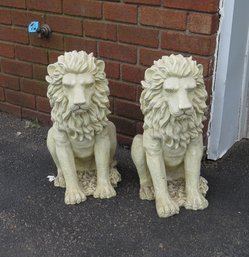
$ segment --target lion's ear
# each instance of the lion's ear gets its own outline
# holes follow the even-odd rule
[[[199,70],[200,74],[203,74],[203,65],[202,64],[198,64],[197,66]]]
[[[105,67],[105,65],[104,61],[100,60],[97,61],[97,66],[98,66],[100,71],[104,71]]]
[[[53,76],[54,72],[56,68],[56,65],[54,64],[50,64],[49,66],[48,64],[47,71],[49,75],[49,76]]]

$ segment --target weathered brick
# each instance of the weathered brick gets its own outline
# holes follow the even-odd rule
[[[24,8],[26,7],[25,0],[20,0],[16,1],[10,0],[0,0],[0,4],[1,6],[5,6],[17,8]]]
[[[121,45],[116,43],[108,42],[99,42],[99,54],[101,57],[105,57],[107,58],[130,63],[136,63],[137,59],[137,50],[135,47],[131,46]]]
[[[143,122],[137,122],[136,125],[136,134],[143,134],[144,130],[143,129]]]
[[[52,125],[51,118],[49,114],[43,113],[28,109],[24,108],[22,108],[22,118],[30,119],[34,120],[38,120],[41,124],[46,126],[50,126]]]
[[[109,82],[110,94],[112,96],[126,99],[135,101],[134,100],[136,99],[136,87],[135,85],[131,85],[123,82],[114,81],[110,80]]]
[[[198,64],[199,63],[203,65],[203,76],[205,77],[209,76],[213,74],[214,62],[214,57],[212,57],[206,58],[197,56],[193,56],[193,60],[196,60]]]
[[[139,102],[140,102],[140,97],[143,90],[142,86],[140,84],[137,88],[136,97],[136,101]]]
[[[4,89],[1,87],[0,88],[0,101],[4,101],[5,99]]]
[[[112,114],[114,109],[113,107],[114,103],[113,97],[109,96],[109,109],[111,112]]]
[[[132,143],[133,137],[125,135],[124,135],[117,133],[117,139],[120,145],[123,145],[127,147],[130,147]]]
[[[80,19],[62,16],[54,15],[50,15],[46,17],[46,23],[50,25],[53,30],[53,31],[58,32],[69,34],[78,35],[82,35],[82,23]]]
[[[143,81],[145,69],[140,67],[124,64],[122,66],[122,79],[126,81],[137,83],[140,83],[142,79]]]
[[[21,108],[22,107],[18,106],[5,102],[0,102],[0,109],[1,111],[9,113],[13,115],[21,118]]]
[[[49,51],[49,63],[54,63],[58,61],[58,56],[65,54],[63,52],[53,51]]]
[[[7,26],[0,26],[0,40],[15,42],[19,43],[26,44],[29,42],[28,35],[28,33],[26,29],[16,28],[11,27]]]
[[[8,44],[6,43],[0,42],[0,56],[11,58],[14,58],[15,55],[14,50],[14,46],[12,44]]]
[[[35,109],[35,97],[33,95],[24,93],[23,92],[8,90],[10,89],[6,89],[5,91],[6,101],[13,104],[22,106]]]
[[[27,0],[26,1],[27,6],[29,9],[36,10],[52,12],[61,13],[62,11],[61,1],[55,0],[49,0],[49,4],[47,1]]]
[[[213,34],[217,32],[218,28],[219,19],[218,14],[212,14],[194,13],[190,13],[189,16],[189,31],[194,33],[209,34]]]
[[[130,120],[126,118],[119,117],[114,115],[110,115],[109,118],[115,125],[116,127],[117,132],[120,133],[133,136],[136,132],[136,125],[135,121]]]
[[[161,3],[161,0],[124,0],[125,3],[129,3],[133,4],[131,3],[138,4],[153,5],[158,5],[158,7]]]
[[[109,23],[105,23],[101,22],[87,20],[85,21],[84,22],[84,27],[85,35],[90,37],[104,39],[115,41],[116,41],[117,37],[117,25]]]
[[[33,65],[33,75],[35,79],[43,80],[44,81],[45,79],[46,74],[47,76],[47,66],[37,65]]]
[[[31,21],[39,21],[40,23],[44,23],[44,19],[45,15],[44,14],[36,13],[25,10],[12,10],[11,14],[12,18],[12,23],[15,25],[21,26],[25,26],[25,27],[29,25]]]
[[[109,61],[105,61],[105,72],[108,78],[114,78],[118,79],[120,76],[120,64],[118,63],[113,62]]]
[[[12,89],[17,90],[21,89],[20,88],[19,85],[19,78],[17,77],[12,76],[1,73],[0,76],[0,86],[3,87]]]
[[[48,64],[48,57],[47,50],[38,48],[25,46],[17,45],[16,48],[16,57],[21,60],[25,61],[38,63],[43,64]]]
[[[219,0],[177,0],[163,0],[163,5],[166,7],[181,9],[193,10],[197,11],[210,12],[217,12],[219,7]]]
[[[117,115],[136,120],[143,120],[143,115],[140,109],[140,104],[124,100],[116,99],[115,98],[114,105],[114,113]]]
[[[134,26],[129,26],[119,25],[118,28],[118,37],[121,42],[146,46],[151,47],[158,47],[159,39],[159,31],[154,29],[147,29]]]
[[[0,9],[0,23],[3,24],[11,24],[11,14],[10,10],[6,9]]]
[[[167,55],[167,52],[159,50],[154,50],[142,48],[140,50],[140,64],[147,66],[151,66],[155,60],[156,60],[160,59],[163,55]]]
[[[58,34],[53,33],[52,36],[47,39],[42,39],[37,37],[37,35],[30,35],[31,44],[35,46],[39,46],[41,47],[54,49],[59,50],[63,50],[64,47],[63,42],[63,36]]]
[[[50,113],[51,111],[51,109],[48,98],[37,96],[36,98],[36,102],[37,110],[43,112]]]
[[[66,51],[79,50],[77,51],[83,50],[89,53],[93,52],[96,57],[97,53],[97,45],[96,41],[79,38],[65,37],[64,39],[65,49]]]
[[[124,22],[131,23],[137,23],[137,7],[133,5],[124,4],[118,3],[104,3],[104,9],[103,14],[104,12],[104,18],[108,20]]]
[[[216,41],[216,36],[209,36],[191,35],[187,35],[182,33],[172,32],[166,32],[162,33],[162,38],[161,47],[170,50],[179,51],[188,53],[192,53],[207,56],[209,56],[214,54]]]
[[[46,96],[47,92],[47,83],[45,82],[38,81],[27,79],[21,79],[20,83],[21,85],[21,89],[22,91],[33,95]]]
[[[185,30],[186,28],[186,22],[187,12],[183,11],[178,11],[166,9],[153,8],[149,7],[141,7],[140,12],[140,23],[146,25],[154,26],[178,30]]]
[[[7,73],[24,77],[32,77],[32,65],[28,63],[21,62],[12,60],[5,59],[3,60],[2,61],[2,68],[5,73]]]
[[[68,1],[63,1],[64,13],[67,14],[81,16],[86,17],[97,18],[101,18],[102,16],[102,5],[100,2],[89,0],[72,0]]]

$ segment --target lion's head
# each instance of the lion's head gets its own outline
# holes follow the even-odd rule
[[[108,84],[104,70],[105,67],[104,62],[95,58],[92,53],[88,55],[85,51],[72,51],[58,57],[58,61],[56,63],[49,65],[47,69],[48,73],[46,79],[49,84],[47,93],[52,109],[51,116],[55,126],[60,130],[66,131],[72,138],[77,138],[82,141],[85,138],[91,140],[95,133],[99,134],[107,123],[107,116],[110,112],[108,108],[109,106],[109,102],[108,98],[109,92]]]
[[[172,55],[168,56],[164,56],[147,69],[145,73],[145,79],[142,83],[143,90],[140,98],[141,108],[144,115],[144,129],[152,129],[154,135],[164,139],[167,145],[171,147],[178,148],[180,146],[186,147],[190,140],[198,136],[202,131],[203,126],[202,123],[205,120],[204,113],[207,107],[205,103],[207,97],[203,77],[203,68],[201,64],[197,64],[191,57],[184,57],[181,55]]]

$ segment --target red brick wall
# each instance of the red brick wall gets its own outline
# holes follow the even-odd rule
[[[48,124],[50,120],[50,109],[46,95],[47,84],[44,80],[47,65],[56,61],[57,56],[71,50],[84,50],[88,53],[92,52],[98,57],[105,60],[111,93],[110,99],[112,114],[110,118],[116,125],[120,144],[129,144],[134,135],[142,131],[142,122],[143,118],[139,106],[139,99],[141,91],[140,82],[143,78],[145,69],[153,64],[153,60],[171,53],[181,53],[185,55],[192,55],[196,60],[204,65],[204,74],[207,88],[210,95],[212,79],[214,55],[219,17],[218,10],[219,0],[114,0],[110,1],[78,0],[45,0],[41,1],[33,0],[0,0],[0,110],[11,113],[17,116],[32,119],[38,118],[43,123]],[[47,23],[51,26],[53,33],[51,39],[39,39],[36,35],[27,33],[27,25],[34,20],[38,20],[42,23]]]

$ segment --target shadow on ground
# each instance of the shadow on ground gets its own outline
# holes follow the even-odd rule
[[[179,215],[166,219],[161,219],[157,217],[153,201],[141,201],[138,196],[138,178],[130,157],[130,151],[120,147],[117,154],[122,180],[117,189],[117,197],[109,200],[97,200],[89,197],[86,202],[76,206],[65,206],[63,199],[65,190],[56,188],[47,180],[46,176],[55,174],[55,167],[46,147],[46,140],[47,128],[25,128],[25,122],[0,112],[0,257],[79,257],[83,256],[94,257],[165,257],[244,257],[249,256],[249,203],[248,199],[249,191],[249,141],[244,140],[236,144],[224,158],[216,162],[207,161],[202,164],[202,174],[209,182],[208,198],[210,206],[204,211],[193,212],[182,209]]]

